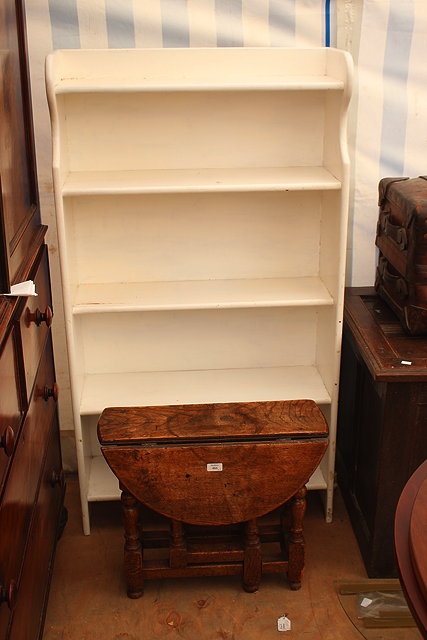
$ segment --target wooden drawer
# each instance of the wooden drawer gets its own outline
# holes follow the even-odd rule
[[[37,370],[52,320],[52,306],[51,299],[47,247],[43,246],[41,250],[37,269],[34,278],[36,288],[37,296],[31,296],[27,298],[26,305],[21,315],[20,321],[27,393],[28,398],[30,398],[33,385]]]
[[[4,479],[11,460],[17,437],[21,420],[21,416],[19,382],[17,367],[15,332],[13,327],[4,343],[0,357],[0,383],[2,391],[0,395],[0,437],[1,441],[0,456],[0,495],[1,493]]]
[[[52,426],[45,462],[42,473],[38,497],[32,521],[29,541],[22,573],[17,594],[17,602],[13,613],[13,617],[9,639],[14,640],[36,640],[42,631],[43,619],[39,612],[45,610],[44,604],[47,597],[52,563],[64,488],[63,476],[61,470],[61,459],[58,422],[55,414]]]
[[[19,436],[0,506],[0,584],[7,587],[14,581],[18,584],[34,504],[36,497],[46,444],[55,410],[55,401],[51,398],[45,399],[45,388],[51,389],[54,384],[54,375],[51,339],[49,339],[41,361],[30,406]],[[0,609],[0,639],[4,638],[9,620],[10,611],[6,604],[1,604]]]

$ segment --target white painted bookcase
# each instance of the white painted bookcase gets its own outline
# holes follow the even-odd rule
[[[46,75],[53,134],[53,169],[84,531],[89,534],[89,502],[119,498],[118,483],[100,455],[96,432],[97,419],[106,406],[116,406],[311,398],[321,406],[330,424],[330,446],[308,487],[325,491],[326,520],[332,518],[336,421],[346,245],[349,169],[346,139],[346,114],[350,95],[352,64],[348,53],[332,49],[233,48],[232,49],[65,50],[55,52],[47,58]]]

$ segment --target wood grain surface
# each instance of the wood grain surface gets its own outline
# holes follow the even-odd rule
[[[427,366],[427,337],[415,336],[407,336],[399,320],[386,303],[378,298],[373,287],[355,287],[346,289],[345,309],[344,314],[345,322],[353,336],[374,380],[382,382],[425,382]]]
[[[318,437],[327,436],[328,430],[326,420],[314,401],[304,400],[231,403],[198,404],[137,407],[112,407],[104,410],[98,424],[98,436],[101,443],[127,444],[145,442],[152,440],[173,440],[185,438],[193,440],[215,439],[220,440],[235,440],[239,438],[257,438],[288,435],[309,437],[313,436]]]
[[[261,516],[287,501],[309,478],[319,463],[327,447],[326,439],[303,442],[268,442],[245,444],[216,444],[200,446],[155,446],[151,448],[105,447],[103,451],[105,458],[123,486],[141,502],[167,517],[194,524],[224,524],[244,521]],[[208,471],[207,464],[222,463],[222,471]]]

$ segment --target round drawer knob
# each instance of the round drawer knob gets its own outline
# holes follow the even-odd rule
[[[51,474],[50,483],[51,481],[51,486],[54,487],[58,485],[62,488],[64,487],[65,483],[64,473],[62,469],[59,471],[53,470]]]
[[[47,384],[44,388],[43,395],[45,401],[48,401],[51,396],[55,402],[57,402],[59,393],[59,389],[57,383],[55,382],[52,387],[48,387]]]
[[[8,586],[0,586],[0,604],[6,602],[10,610],[14,609],[16,598],[16,593],[17,589],[15,580],[11,580]]]
[[[43,313],[38,307],[34,313],[28,312],[28,323],[35,322],[36,326],[40,326],[44,321],[47,327],[50,327],[52,323],[53,315],[52,309],[48,305]]]
[[[4,431],[1,437],[0,441],[0,445],[4,450],[6,455],[9,457],[12,455],[14,449],[15,439],[15,435],[13,430],[11,426],[7,426]]]

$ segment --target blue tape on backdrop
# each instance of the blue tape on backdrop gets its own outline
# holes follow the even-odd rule
[[[326,47],[330,47],[330,0],[325,0],[325,45]]]

